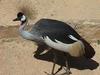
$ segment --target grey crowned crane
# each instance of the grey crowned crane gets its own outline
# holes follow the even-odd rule
[[[91,59],[94,56],[95,52],[91,45],[86,41],[71,27],[67,24],[63,22],[55,20],[49,19],[41,19],[33,25],[31,30],[29,31],[25,30],[25,28],[27,24],[28,21],[27,20],[26,15],[25,17],[24,13],[20,12],[17,14],[17,18],[12,21],[20,21],[21,23],[19,28],[19,32],[22,37],[28,40],[34,41],[39,45],[45,45],[49,47],[63,52],[75,57],[78,57],[83,56],[87,58],[87,59]],[[57,73],[54,73],[54,67],[53,65],[52,75],[54,75]],[[68,68],[68,63],[66,67]],[[69,75],[68,71],[67,74]],[[55,55],[54,55],[55,57],[57,56]],[[55,66],[55,63],[54,64]]]

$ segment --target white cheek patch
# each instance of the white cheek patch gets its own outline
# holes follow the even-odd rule
[[[68,37],[73,40],[76,41],[77,41],[79,40],[72,35],[69,35]]]
[[[21,19],[21,21],[25,21],[26,19],[27,18],[23,15]]]

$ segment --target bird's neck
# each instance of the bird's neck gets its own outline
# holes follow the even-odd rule
[[[21,32],[26,31],[25,28],[27,24],[27,22],[25,23],[20,25],[19,31]]]
[[[25,30],[25,26],[26,27],[28,23],[26,22],[22,24],[19,29],[19,32],[22,37],[29,40],[34,40],[35,39],[34,35],[32,35],[29,31]]]

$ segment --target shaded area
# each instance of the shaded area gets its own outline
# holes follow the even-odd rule
[[[81,70],[89,69],[92,70],[96,69],[99,65],[100,64],[96,61],[92,59],[87,59],[83,57],[77,58],[69,56],[67,59],[67,54],[64,53],[59,51],[50,50],[44,54],[40,55],[39,56],[39,50],[37,50],[38,52],[35,52],[37,53],[33,56],[37,59],[42,60],[50,62],[53,62],[53,58],[54,58],[53,52],[56,52],[58,60],[57,58],[57,60],[56,64],[60,65],[61,66],[65,66],[65,62],[68,58],[69,66],[71,68],[73,68]],[[42,52],[41,50],[40,53]],[[43,48],[42,47],[42,49],[43,49]],[[65,59],[65,57],[66,57],[66,58]]]
[[[88,69],[92,70],[96,69],[99,65],[100,64],[96,61],[92,59],[80,58],[71,58],[70,64],[71,68],[75,68],[81,70]]]

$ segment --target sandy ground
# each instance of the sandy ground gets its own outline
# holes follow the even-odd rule
[[[43,17],[57,19],[57,20],[61,20],[68,23],[72,24],[72,28],[73,26],[79,34],[84,37],[87,41],[91,43],[91,44],[94,48],[96,52],[96,54],[93,58],[93,59],[87,61],[82,59],[77,61],[72,61],[70,65],[71,67],[71,69],[72,75],[99,75],[100,73],[100,65],[99,67],[100,61],[100,43],[99,45],[97,41],[100,40],[100,4],[99,6],[100,1],[98,0],[92,0],[94,1],[88,0],[46,0],[9,0],[0,0],[0,75],[47,75],[43,72],[45,71],[50,73],[51,71],[52,65],[53,65],[51,61],[43,60],[48,54],[41,58],[35,58],[33,52],[36,51],[37,47],[34,42],[30,41],[24,39],[19,36],[18,31],[19,23],[16,23],[11,20],[16,17],[16,13],[19,12],[21,7],[25,6],[29,7],[29,11],[31,11],[33,12],[32,18],[30,16],[30,22],[35,22],[41,18]],[[59,67],[59,65],[56,66]],[[64,72],[64,70],[61,71]]]

